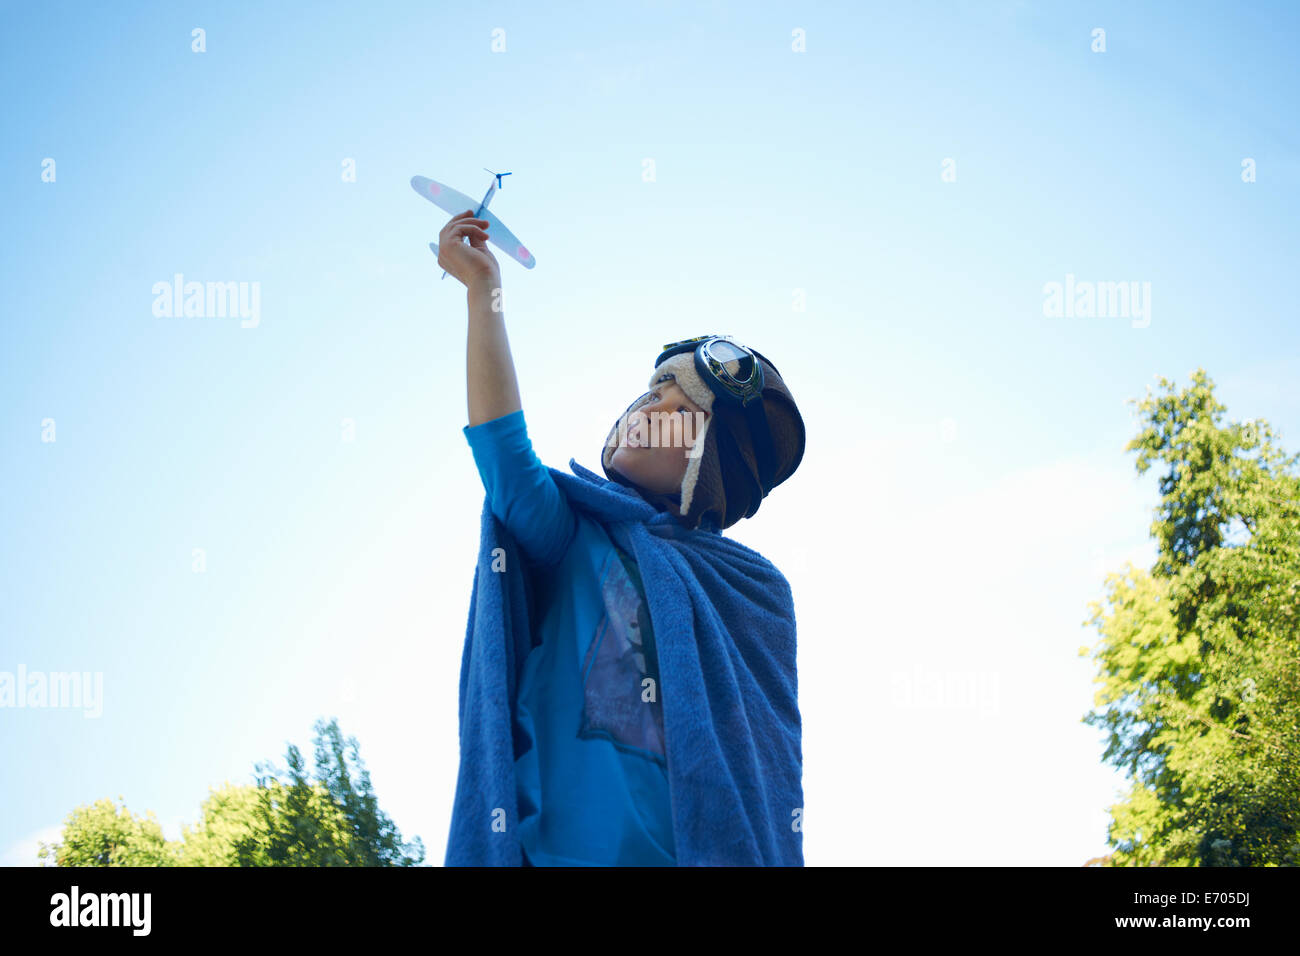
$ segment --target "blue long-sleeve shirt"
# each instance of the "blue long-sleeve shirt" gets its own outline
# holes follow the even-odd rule
[[[535,866],[676,865],[658,676],[652,627],[635,561],[615,545],[601,526],[573,509],[532,449],[522,410],[464,429],[493,513],[515,537],[536,573],[539,639],[523,662],[515,720],[521,737],[515,764],[519,813],[518,831],[527,861]]]

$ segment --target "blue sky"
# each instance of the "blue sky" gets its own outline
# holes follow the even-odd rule
[[[427,247],[447,217],[408,187],[417,173],[481,195],[492,169],[513,171],[491,206],[538,258],[532,272],[503,260],[507,323],[530,435],[545,464],[596,468],[607,429],[643,387],[663,342],[724,331],[773,358],[799,402],[809,435],[801,470],[729,534],[769,556],[791,579],[799,622],[808,864],[1078,864],[1105,851],[1106,810],[1124,781],[1100,763],[1100,735],[1078,720],[1092,706],[1086,605],[1125,559],[1147,565],[1154,476],[1139,479],[1122,447],[1134,430],[1127,398],[1204,365],[1234,418],[1269,418],[1291,451],[1300,446],[1300,345],[1292,274],[1297,252],[1297,9],[1289,3],[812,4],[531,4],[57,4],[1,6],[3,317],[0,321],[0,671],[102,673],[102,714],[55,708],[0,709],[0,861],[26,864],[74,806],[118,794],[135,813],[153,810],[171,838],[196,817],[209,786],[250,781],[254,762],[309,747],[312,721],[332,714],[359,743],[383,808],[441,864],[455,782],[457,681],[484,494],[465,440],[465,290],[440,274]],[[188,281],[258,283],[258,318],[155,316],[153,287],[179,273]],[[1150,283],[1150,319],[1044,316],[1044,286],[1073,281]]]

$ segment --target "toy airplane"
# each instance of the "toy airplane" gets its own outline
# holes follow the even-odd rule
[[[417,193],[453,215],[474,209],[474,217],[489,221],[488,240],[528,269],[535,267],[535,259],[506,226],[493,214],[488,211],[487,206],[500,185],[502,177],[512,173],[497,173],[484,169],[494,176],[494,180],[477,209],[473,200],[461,192],[423,176],[412,176],[411,186]],[[431,250],[437,255],[438,247],[436,243],[430,243]],[[442,278],[447,276],[444,270]]]

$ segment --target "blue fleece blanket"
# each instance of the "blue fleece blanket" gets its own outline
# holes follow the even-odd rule
[[[670,514],[659,512],[629,488],[597,475],[570,459],[573,475],[547,468],[572,507],[600,524],[638,564],[657,645],[677,865],[803,865],[801,721],[797,698],[795,617],[790,586],[778,569],[758,553],[715,532],[685,529]],[[459,687],[460,761],[445,866],[519,866],[513,718],[520,668],[532,644],[531,615],[536,601],[532,571],[510,532],[494,515],[485,496]]]

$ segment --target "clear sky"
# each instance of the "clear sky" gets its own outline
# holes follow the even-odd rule
[[[1204,365],[1234,418],[1267,418],[1300,448],[1300,333],[1297,329],[1297,7],[1290,3],[745,3],[20,4],[0,5],[0,238],[0,671],[102,673],[102,709],[0,709],[0,860],[27,864],[75,806],[119,794],[135,813],[153,810],[171,838],[196,817],[210,785],[251,781],[254,762],[309,748],[313,720],[334,715],[359,741],[382,807],[441,864],[457,772],[457,685],[484,494],[465,439],[465,292],[427,249],[448,216],[410,190],[417,173],[481,196],[492,169],[513,171],[491,206],[537,257],[532,272],[502,258],[507,320],[529,432],[545,464],[600,469],[599,448],[616,416],[643,390],[660,346],[695,334],[730,333],[773,359],[798,401],[809,433],[803,467],[729,534],[766,555],[790,578],[798,617],[808,864],[1078,864],[1105,851],[1106,810],[1124,781],[1101,762],[1101,735],[1079,721],[1093,704],[1086,605],[1124,560],[1149,565],[1154,475],[1139,480],[1123,447],[1135,427],[1125,400]],[[155,316],[155,284],[184,280],[257,284],[257,318]],[[1045,285],[1131,281],[1145,290],[1146,316],[1045,316]]]

